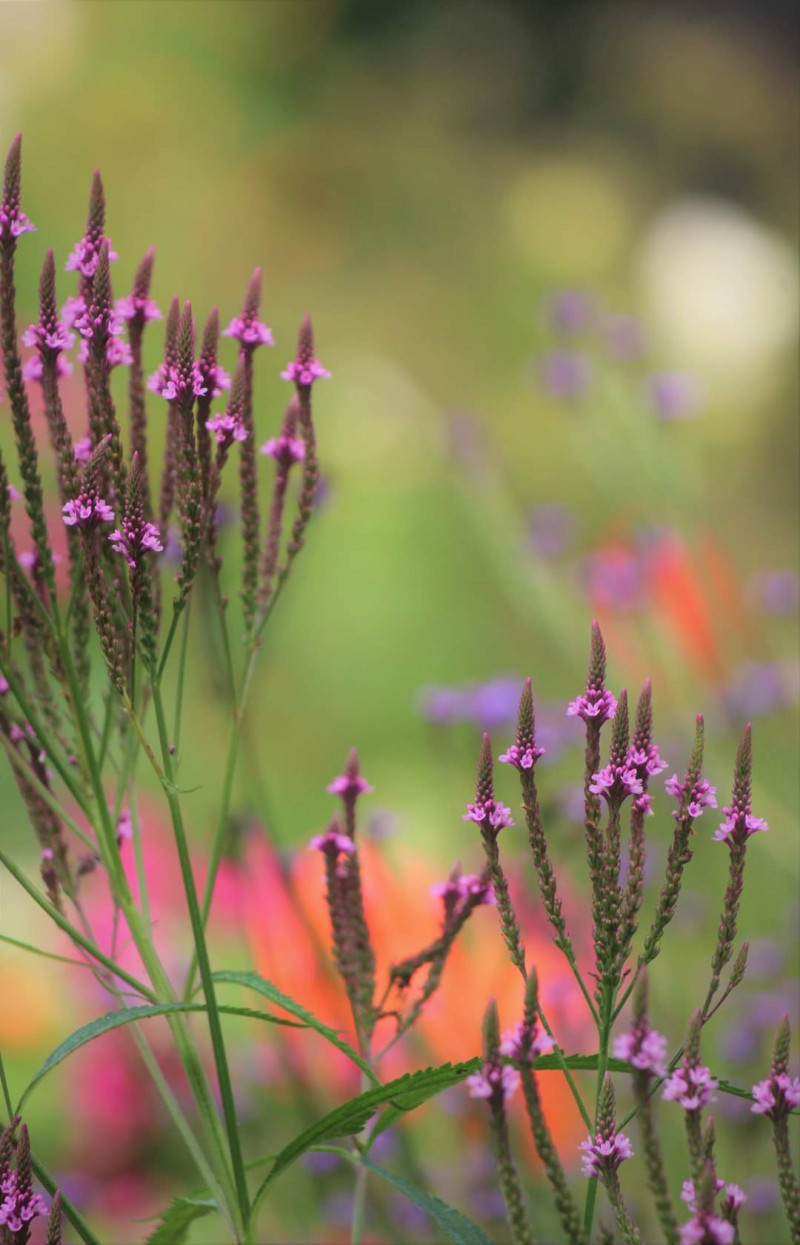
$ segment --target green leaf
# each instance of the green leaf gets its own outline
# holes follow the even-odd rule
[[[121,1009],[105,1014],[76,1030],[50,1054],[23,1092],[18,1105],[19,1111],[34,1088],[44,1076],[76,1050],[105,1033],[137,1021],[172,1013],[205,1012],[208,1008],[203,1004],[189,1004],[176,1002],[167,1004],[143,1005],[131,1008]],[[243,1016],[281,1025],[302,1028],[306,1026],[256,1010],[221,1005],[218,1010],[224,1014]]]
[[[220,970],[211,974],[215,983],[224,983],[237,984],[258,992],[275,1004],[302,1020],[309,1027],[313,1028],[341,1051],[365,1073],[374,1084],[379,1085],[378,1079],[370,1067],[354,1049],[340,1037],[337,1031],[326,1025],[303,1006],[277,988],[272,982],[251,971]]]
[[[409,1110],[449,1087],[460,1082],[480,1064],[479,1058],[469,1062],[453,1065],[448,1063],[439,1067],[422,1070],[368,1090],[336,1108],[296,1137],[279,1153],[256,1195],[254,1203],[254,1212],[271,1183],[289,1166],[311,1147],[326,1140],[355,1135],[361,1131],[379,1107],[388,1102],[400,1108],[402,1112]]]
[[[484,1233],[480,1227],[437,1197],[376,1165],[367,1159],[361,1159],[362,1165],[391,1184],[402,1194],[428,1214],[441,1229],[448,1239],[460,1245],[491,1245],[491,1241]]]
[[[219,1209],[216,1202],[208,1199],[175,1198],[161,1217],[161,1223],[147,1238],[146,1245],[181,1245],[186,1239],[189,1227],[193,1221]]]

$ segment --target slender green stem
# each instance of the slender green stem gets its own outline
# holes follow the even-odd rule
[[[179,798],[174,785],[174,772],[160,687],[156,684],[153,688],[153,699],[167,784],[166,791],[195,945],[195,949],[208,1012],[209,1026],[238,1200],[243,1223],[246,1229],[250,1210],[249,1199],[232,1087],[205,936],[194,880]]]
[[[191,596],[184,612],[184,619],[179,658],[175,706],[175,713],[172,743],[175,754],[179,748],[185,678],[185,673],[190,625],[191,605]]]
[[[84,968],[92,968],[88,960],[81,960],[60,955],[34,946],[5,934],[0,933],[0,941],[12,946],[54,961]]]
[[[180,616],[183,611],[183,606],[179,607],[174,607],[169,629],[166,637],[158,667],[155,682],[160,683],[170,654]]]
[[[225,1207],[225,1195],[214,1172],[197,1141],[186,1117],[163,1074],[140,1025],[135,1023],[129,1026],[135,1042],[162,1099],[192,1158],[205,1185],[210,1189],[217,1201],[221,1214],[227,1218]],[[229,1219],[229,1224],[235,1236],[235,1227]]]
[[[107,956],[62,915],[39,891],[4,851],[0,847],[0,862],[43,910],[70,938],[75,944],[82,947],[96,960],[148,1001],[154,1003],[158,1001],[155,993],[150,988],[133,976]]]
[[[564,1053],[555,1038],[551,1027],[545,1013],[540,1004],[537,1004],[537,1014],[548,1036],[554,1039],[553,1051],[559,1064],[560,1069],[565,1077],[577,1105],[582,1118],[587,1127],[592,1131],[592,1124],[579,1090],[565,1059]]]

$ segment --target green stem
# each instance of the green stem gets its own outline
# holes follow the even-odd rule
[[[191,603],[190,597],[184,612],[184,620],[179,659],[176,694],[174,726],[172,743],[174,752],[178,753],[181,726],[185,673],[190,625]]]
[[[594,1135],[597,1128],[597,1118],[602,1088],[608,1065],[608,1051],[611,1028],[611,1014],[614,1002],[611,992],[606,986],[601,1008],[601,1022],[599,1036],[599,1044],[595,1117],[595,1127],[590,1126],[590,1134]],[[587,1237],[590,1241],[597,1195],[598,1181],[596,1177],[589,1177],[584,1209],[584,1229]]]
[[[174,785],[174,772],[160,687],[157,683],[153,687],[153,697],[164,768],[167,781],[166,793],[172,819],[174,834],[193,934],[196,955],[208,1011],[209,1027],[240,1211],[245,1229],[250,1211],[248,1192],[232,1088],[204,930],[192,869],[179,798]]]
[[[0,847],[0,862],[55,923],[69,936],[72,941],[83,948],[96,960],[148,1001],[155,1004],[158,1000],[157,996],[151,989],[109,958],[74,926],[39,892],[37,888],[5,853]]]

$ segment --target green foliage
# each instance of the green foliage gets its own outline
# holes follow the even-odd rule
[[[363,1165],[370,1171],[390,1183],[402,1194],[428,1214],[449,1239],[459,1245],[490,1245],[489,1239],[477,1225],[437,1197],[376,1165],[367,1159],[362,1159]]]
[[[147,1237],[146,1245],[181,1245],[186,1239],[189,1227],[196,1220],[218,1209],[216,1202],[210,1199],[182,1198],[175,1198],[161,1217],[161,1224]]]
[[[76,1030],[50,1054],[23,1092],[19,1102],[20,1108],[40,1081],[54,1068],[76,1050],[103,1034],[131,1023],[159,1016],[185,1012],[207,1012],[204,1004],[169,1003],[122,1009],[105,1014]],[[306,1026],[269,1015],[258,1010],[220,1005],[218,1009],[223,1014],[242,1016],[281,1025],[302,1028]]]

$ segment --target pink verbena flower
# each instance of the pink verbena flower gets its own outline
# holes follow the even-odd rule
[[[43,362],[38,352],[25,362],[22,369],[23,379],[27,382],[41,382],[43,378]],[[59,354],[56,359],[56,374],[59,378],[72,375],[74,369],[72,364],[64,355]]]
[[[0,696],[5,695],[9,691],[10,687],[9,683],[1,673],[0,676]]]
[[[652,805],[652,797],[645,792],[634,801],[633,806],[636,810],[647,816],[653,816],[654,812]]]
[[[107,502],[100,498],[92,491],[83,490],[77,498],[66,503],[62,508],[63,522],[68,526],[79,526],[87,528],[103,522],[110,522],[114,520],[114,512]]]
[[[24,212],[20,211],[18,205],[4,203],[0,208],[0,241],[6,241],[17,238],[26,232],[36,231],[36,226],[32,223]]]
[[[497,1095],[502,1103],[508,1101],[520,1085],[520,1075],[517,1070],[507,1065],[485,1063],[482,1069],[466,1078],[469,1096],[478,1099],[489,1099]]]
[[[223,335],[234,338],[239,341],[243,349],[252,350],[261,345],[274,346],[272,330],[265,324],[253,317],[247,316],[233,317],[227,328],[223,331]]]
[[[538,759],[545,754],[545,748],[536,746],[523,749],[516,744],[511,744],[505,753],[498,756],[498,762],[512,765],[520,771],[532,769]]]
[[[208,364],[202,357],[197,363],[201,378],[201,382],[209,393],[212,399],[219,397],[223,391],[231,389],[231,376],[219,363]]]
[[[733,1211],[738,1211],[744,1204],[747,1200],[747,1196],[738,1184],[734,1183],[729,1183],[724,1186],[724,1193],[723,1210],[729,1209]]]
[[[72,348],[75,339],[74,333],[70,332],[62,322],[55,325],[31,324],[24,333],[22,339],[24,344],[30,348],[35,348],[43,352],[48,351],[55,354]]]
[[[792,1109],[800,1106],[800,1077],[790,1077],[785,1073],[777,1073],[753,1086],[752,1090],[755,1100],[750,1108],[753,1113],[766,1115],[772,1119],[785,1115]]]
[[[286,369],[281,372],[281,378],[301,386],[310,387],[317,379],[330,378],[331,372],[323,367],[315,357],[307,361],[298,359],[288,363]]]
[[[675,773],[664,782],[666,792],[682,802],[686,799],[686,812],[692,818],[697,818],[702,815],[705,808],[717,808],[716,788],[704,779],[698,779],[692,787],[691,791],[687,791],[687,785]],[[679,817],[681,810],[674,810],[673,817]]]
[[[92,453],[92,443],[90,435],[80,439],[74,443],[74,453],[75,461],[79,463],[87,463]]]
[[[662,1077],[666,1075],[667,1038],[654,1030],[648,1029],[642,1034],[634,1029],[615,1038],[613,1046],[613,1053],[616,1058],[627,1060],[635,1068]]]
[[[567,706],[567,716],[580,716],[585,722],[595,721],[604,722],[613,718],[617,705],[616,699],[608,689],[602,688],[587,688],[586,692],[580,695]]]
[[[609,764],[604,769],[593,775],[589,788],[592,793],[605,798],[609,803],[623,799],[630,795],[643,795],[643,786],[635,768],[629,767],[626,763],[617,765]]]
[[[537,1032],[538,1027],[535,1022],[532,1027],[525,1025],[524,1021],[520,1021],[511,1029],[504,1034],[500,1046],[500,1053],[521,1063],[553,1049],[556,1041],[545,1032]]]
[[[142,297],[132,294],[117,300],[115,306],[117,314],[122,320],[129,321],[139,318],[143,324],[163,317],[156,301],[148,297]]]
[[[712,840],[730,842],[733,837],[739,839],[748,838],[754,833],[767,831],[769,827],[765,819],[752,815],[749,805],[738,806],[734,801],[730,807],[723,807],[725,818],[713,835]]]
[[[631,747],[628,754],[628,764],[638,770],[642,778],[646,774],[652,777],[667,768],[667,763],[659,754],[657,744],[651,744],[646,748]]]
[[[692,1212],[697,1212],[698,1208],[693,1180],[689,1179],[682,1183],[681,1198]],[[714,1191],[714,1197],[724,1188],[725,1182],[721,1179],[715,1176]]]
[[[108,537],[114,551],[123,555],[130,567],[134,569],[140,565],[147,551],[162,552],[163,548],[158,528],[151,522],[140,520],[138,516],[123,524],[122,528],[115,529]]]
[[[735,1228],[733,1224],[713,1214],[698,1213],[679,1228],[679,1235],[680,1245],[731,1245],[735,1237]]]
[[[306,448],[303,439],[282,435],[277,438],[269,439],[261,448],[260,453],[271,457],[282,466],[290,467],[305,458]]]
[[[462,820],[466,821],[470,820],[481,826],[487,826],[496,830],[515,825],[509,807],[491,798],[485,801],[468,804],[466,813],[462,816]]]
[[[214,434],[219,445],[227,448],[235,441],[245,441],[249,434],[240,416],[236,413],[225,412],[217,415],[206,421],[206,428]]]
[[[665,1082],[663,1093],[664,1099],[677,1101],[685,1110],[692,1111],[700,1109],[715,1099],[715,1091],[718,1086],[718,1081],[712,1077],[709,1068],[701,1065],[689,1066],[684,1057],[684,1061]]]
[[[355,852],[355,844],[349,835],[330,829],[324,833],[314,836],[309,842],[308,846],[310,850],[319,850],[336,854],[340,852],[351,853]]]
[[[0,1225],[4,1226],[12,1233],[21,1233],[34,1218],[48,1215],[48,1208],[43,1198],[29,1187],[20,1186],[16,1172],[10,1172],[2,1181],[2,1192],[5,1196],[0,1204]]]
[[[107,237],[95,239],[86,234],[75,245],[65,265],[65,271],[78,271],[86,278],[93,278],[97,270],[103,242],[108,243],[108,258],[110,262],[118,259],[118,255],[113,249],[111,239]]]
[[[454,912],[460,909],[468,899],[475,898],[482,904],[491,904],[496,902],[493,889],[490,883],[475,873],[466,875],[452,876],[444,882],[436,883],[429,889],[432,896],[443,899],[446,912]]]
[[[374,788],[361,775],[345,773],[335,778],[326,788],[328,793],[347,797],[359,796],[364,793],[372,792]]]
[[[65,301],[61,314],[61,318],[62,322],[66,328],[71,328],[75,327],[76,321],[86,313],[86,303],[82,295],[76,296],[68,296]]]
[[[633,1147],[627,1135],[621,1132],[614,1131],[605,1137],[599,1131],[593,1138],[589,1136],[580,1144],[582,1168],[582,1175],[589,1177],[603,1178],[606,1174],[616,1172],[622,1162],[633,1157]]]
[[[194,397],[203,396],[208,392],[203,376],[196,362],[193,366],[190,376],[186,376],[181,369],[176,366],[162,363],[154,374],[148,379],[147,387],[169,402],[180,400],[183,393],[190,387]]]

